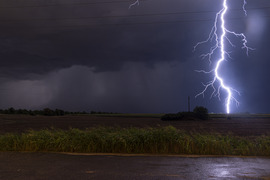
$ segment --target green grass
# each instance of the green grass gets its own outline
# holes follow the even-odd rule
[[[270,136],[248,137],[241,137],[230,135],[209,134],[189,133],[178,130],[171,126],[161,128],[149,128],[145,129],[133,128],[115,128],[101,127],[85,130],[74,129],[66,130],[55,130],[55,129],[36,131],[30,131],[26,133],[18,134],[6,134],[0,136],[0,151],[28,151],[35,152],[39,151],[44,152],[68,152],[91,153],[131,153],[170,154],[203,155],[231,155],[254,156],[270,156]]]

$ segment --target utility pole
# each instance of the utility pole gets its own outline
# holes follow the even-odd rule
[[[188,96],[188,112],[190,112],[190,96]]]

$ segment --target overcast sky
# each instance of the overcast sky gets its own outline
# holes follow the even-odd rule
[[[193,48],[196,43],[207,39],[213,25],[215,15],[222,7],[222,0],[148,0],[140,1],[140,6],[128,7],[134,1],[103,0],[0,0],[0,109],[11,107],[31,109],[56,108],[73,111],[100,111],[142,113],[162,113],[186,111],[188,95],[190,96],[192,108],[196,106],[204,106],[208,108],[209,112],[224,113],[226,93],[222,90],[220,99],[216,97],[211,97],[212,89],[208,90],[204,96],[194,97],[204,89],[203,83],[207,83],[213,78],[212,74],[202,74],[194,71],[203,69],[207,70],[211,69],[213,64],[209,64],[207,59],[201,59],[200,55],[209,51],[210,43],[199,46],[194,53]],[[270,55],[269,51],[270,37],[270,0],[247,0],[246,8],[248,12],[247,17],[242,10],[243,0],[228,0],[229,10],[226,23],[228,29],[245,34],[248,40],[248,45],[255,49],[247,56],[241,45],[241,39],[229,36],[235,47],[228,45],[231,58],[227,58],[221,73],[228,85],[239,91],[241,95],[234,94],[240,103],[238,108],[232,104],[231,111],[235,113],[243,112],[258,113],[270,113],[270,86],[269,79]]]

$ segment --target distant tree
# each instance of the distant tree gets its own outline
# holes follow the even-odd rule
[[[24,109],[18,109],[17,111],[16,109],[16,114],[30,114],[28,110]]]
[[[0,114],[17,114],[34,115],[32,116],[37,115],[54,116],[61,116],[69,114],[75,114],[73,115],[80,114],[89,114],[89,113],[85,111],[77,112],[63,111],[65,110],[57,109],[53,110],[49,108],[46,108],[42,110],[35,110],[19,109],[17,110],[12,107],[11,107],[7,109],[0,109]]]
[[[29,115],[35,116],[36,115],[34,111],[30,110],[28,111]]]
[[[43,112],[38,110],[34,110],[33,112],[32,110],[33,115],[44,115],[44,113]]]
[[[65,111],[64,111],[60,109],[55,109],[55,115],[57,116],[61,116],[65,115]]]
[[[52,110],[48,108],[44,108],[46,109],[43,109],[43,115],[48,116],[54,116],[55,114],[56,113]]]
[[[196,106],[193,111],[196,117],[203,120],[207,120],[209,117],[208,113],[208,109],[202,106]]]
[[[15,114],[16,112],[16,110],[12,107],[10,107],[7,111],[8,114]]]
[[[204,107],[200,106],[198,106],[194,108],[193,112],[181,112],[174,114],[166,114],[161,117],[161,120],[168,121],[185,120],[207,120],[209,117],[208,113],[208,109]]]
[[[90,114],[96,114],[96,111],[91,111]]]

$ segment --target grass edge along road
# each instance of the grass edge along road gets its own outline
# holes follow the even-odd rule
[[[217,155],[250,156],[270,156],[270,136],[247,136],[243,137],[232,135],[223,135],[215,133],[204,134],[194,132],[192,133],[179,130],[171,126],[155,128],[124,128],[98,127],[85,130],[73,129],[66,130],[52,129],[48,129],[37,131],[31,130],[25,133],[20,134],[12,133],[8,133],[0,136],[0,151],[18,151],[41,152],[65,152],[88,153],[116,153],[139,154],[161,154],[196,155]]]

